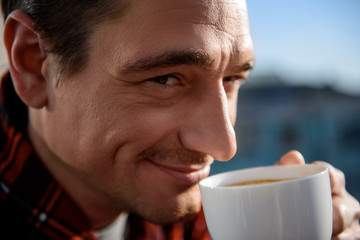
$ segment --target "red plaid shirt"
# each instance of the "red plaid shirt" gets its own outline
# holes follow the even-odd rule
[[[38,157],[31,144],[26,134],[27,118],[27,108],[16,95],[9,74],[5,74],[1,82],[0,101],[1,110],[0,125],[0,239],[11,239],[58,240],[71,239],[75,240],[96,239],[94,234],[86,218],[70,197],[54,179],[49,173]],[[202,212],[197,218],[189,222],[165,226],[152,224],[133,214],[129,215],[125,232],[126,239],[137,240],[183,239],[200,240],[210,239]]]

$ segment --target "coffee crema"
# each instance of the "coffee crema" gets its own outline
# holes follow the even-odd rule
[[[238,182],[226,185],[224,185],[225,187],[238,186],[242,186],[253,185],[262,184],[278,182],[292,180],[296,178],[287,178],[285,179],[261,179],[253,180]]]

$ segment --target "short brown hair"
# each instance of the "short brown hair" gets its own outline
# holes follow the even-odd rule
[[[111,20],[120,17],[129,5],[127,0],[35,0],[1,0],[1,6],[5,21],[10,12],[18,9],[24,11],[32,17],[36,24],[36,30],[41,33],[41,37],[49,43],[50,47],[49,51],[56,54],[59,59],[59,74],[70,75],[81,69],[86,64],[88,50],[89,38],[92,33],[95,26],[103,22]]]

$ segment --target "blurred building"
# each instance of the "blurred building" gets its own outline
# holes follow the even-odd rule
[[[326,161],[345,172],[347,179],[347,190],[360,199],[360,96],[349,96],[335,91],[329,88],[321,88],[317,89],[305,87],[294,87],[284,86],[277,81],[273,79],[272,84],[245,88],[240,90],[239,94],[238,111],[236,129],[238,145],[238,151],[233,160],[225,163],[216,162],[213,166],[212,173],[216,173],[235,169],[273,164],[286,152],[293,149],[299,150],[304,156],[307,163],[317,160]]]

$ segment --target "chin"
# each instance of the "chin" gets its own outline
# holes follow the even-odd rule
[[[186,222],[194,219],[195,218],[196,218],[200,211],[200,209],[192,212],[190,212],[186,213],[184,216],[180,217],[178,217],[177,221],[175,221],[172,223],[179,222]]]
[[[180,222],[184,222],[189,221],[193,219],[199,214],[200,210],[200,207],[199,209],[195,208],[197,209],[190,209],[184,212],[177,212],[176,210],[172,212],[169,211],[169,212],[162,215],[163,216],[157,215],[153,216],[145,217],[145,219],[155,224],[159,224],[164,225],[172,224]]]
[[[162,203],[155,204],[157,205],[151,209],[147,209],[150,211],[146,211],[145,215],[140,214],[147,220],[153,223],[158,224],[170,224],[178,222],[183,222],[191,220],[197,216],[201,209],[201,201],[200,194],[197,190],[196,192],[186,193],[180,195],[173,198],[170,198],[166,201]]]

